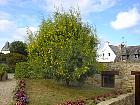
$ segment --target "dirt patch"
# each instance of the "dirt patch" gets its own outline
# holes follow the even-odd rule
[[[13,90],[15,89],[16,85],[16,80],[14,78],[14,74],[8,74],[8,80],[4,81],[0,81],[0,105],[8,105],[8,102],[9,104],[12,100],[13,94]]]

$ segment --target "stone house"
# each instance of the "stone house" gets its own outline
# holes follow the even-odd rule
[[[109,43],[105,43],[104,47],[98,50],[97,55],[98,55],[97,60],[99,62],[116,62],[123,61],[130,62],[128,61],[132,62],[130,61],[135,62],[139,62],[140,60],[140,45],[138,46],[127,46],[124,44],[123,43],[120,45],[119,46],[109,45]]]
[[[122,57],[126,57],[122,60],[131,61],[140,61],[140,45],[138,46],[130,46],[126,47],[126,53],[123,54]]]

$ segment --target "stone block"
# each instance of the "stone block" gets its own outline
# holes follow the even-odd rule
[[[8,77],[7,72],[5,72],[2,77],[2,81],[4,81],[8,79]]]

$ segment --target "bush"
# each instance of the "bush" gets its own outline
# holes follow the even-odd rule
[[[2,77],[6,71],[7,70],[7,66],[3,64],[0,64],[0,79],[1,81]]]
[[[25,61],[23,62],[27,61],[27,57],[21,54],[17,53],[13,53],[3,54],[1,52],[0,57],[0,62],[1,64],[5,64],[7,66],[7,70],[5,70],[9,73],[14,73],[15,71],[15,69],[16,63],[21,62]]]
[[[6,54],[0,53],[0,63],[6,63]]]
[[[6,54],[6,62],[9,67],[9,68],[8,72],[13,73],[15,72],[15,69],[16,63],[20,62],[24,62],[27,61],[27,57],[21,54],[17,53],[10,53]]]
[[[0,75],[4,73],[6,70],[7,72],[7,66],[3,64],[0,64]]]
[[[15,77],[18,78],[29,78],[30,77],[29,72],[30,72],[29,69],[30,71],[29,67],[29,63],[27,62],[20,62],[16,64],[15,73]]]
[[[28,62],[20,62],[16,64],[15,73],[15,77],[18,78],[25,78],[38,79],[45,78],[45,70],[44,72],[42,66],[38,65],[40,64],[31,64]]]
[[[4,73],[4,72],[1,68],[0,70],[0,75],[1,77]]]
[[[6,72],[9,73],[10,73],[10,69],[8,65],[6,64],[1,64],[3,65]]]

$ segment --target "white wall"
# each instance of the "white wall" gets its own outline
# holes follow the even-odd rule
[[[97,52],[97,57],[98,55],[97,60],[99,62],[114,62],[114,61],[116,57],[115,53],[113,52],[111,48],[110,48],[108,43],[105,43],[103,47],[104,48],[99,49]],[[110,52],[110,57],[109,55]],[[104,53],[104,57],[103,55]]]
[[[10,51],[0,51],[5,54],[10,53]]]

